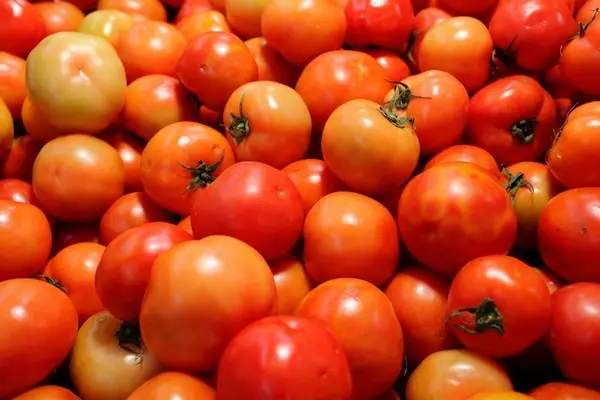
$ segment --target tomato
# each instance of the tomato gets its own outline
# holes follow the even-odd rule
[[[330,116],[324,128],[321,144],[324,158],[334,175],[352,190],[369,195],[377,195],[389,192],[405,183],[411,176],[416,168],[419,156],[419,142],[410,119],[394,115],[394,105],[391,104],[384,109],[375,102],[367,100],[352,100],[337,108]]]
[[[75,306],[79,317],[79,324],[82,325],[88,318],[104,309],[96,292],[94,283],[97,266],[106,248],[98,243],[77,243],[69,246],[59,251],[51,260],[43,273],[56,281],[63,287]]]
[[[536,388],[529,394],[536,400],[600,400],[600,392],[570,383],[556,382],[547,383]]]
[[[409,365],[416,366],[428,356],[439,351],[450,349],[457,347],[456,339],[446,327],[444,320],[446,313],[446,306],[450,284],[446,278],[430,270],[420,267],[406,267],[396,274],[386,287],[385,292],[393,306],[403,331],[407,361]]]
[[[4,158],[10,153],[14,139],[14,129],[13,120],[10,111],[2,99],[0,97],[0,159]]]
[[[452,331],[461,343],[470,349],[491,357],[505,357],[515,355],[526,349],[543,336],[549,325],[552,314],[551,294],[540,274],[526,264],[515,258],[506,256],[487,256],[474,259],[466,264],[455,277],[449,290],[447,309],[447,321]]]
[[[39,208],[40,208],[39,203],[34,193],[32,185],[27,182],[17,179],[10,178],[6,179],[0,180],[0,200],[8,200],[19,203],[31,204]]]
[[[10,111],[13,119],[18,119],[21,114],[21,108],[26,96],[25,75],[25,68],[26,64],[24,59],[4,51],[0,51],[0,97],[4,102]]]
[[[113,47],[117,49],[124,34],[131,29],[136,22],[133,16],[121,11],[112,9],[94,11],[86,15],[77,28],[78,32],[91,34],[102,37],[108,41]]]
[[[96,270],[95,281],[95,288],[102,303],[107,310],[117,318],[130,322],[137,321],[141,307],[143,297],[147,287],[153,263],[159,255],[170,249],[178,243],[191,240],[192,236],[183,230],[171,224],[163,222],[150,222],[130,229],[121,234],[109,243],[101,260]]]
[[[99,229],[98,224],[94,222],[95,223],[64,223],[57,226],[53,242],[53,254],[69,246],[79,243],[99,243]]]
[[[66,358],[74,343],[78,327],[77,313],[70,299],[60,290],[45,282],[29,279],[13,279],[0,283],[0,317],[3,327],[0,331],[0,398],[12,398],[40,382],[51,374],[58,365]]]
[[[189,215],[197,192],[201,190],[212,182],[235,162],[232,149],[224,136],[215,130],[205,125],[193,122],[179,122],[167,126],[156,133],[143,150],[141,161],[141,179],[145,191],[157,204],[166,209],[182,216]]]
[[[104,133],[99,137],[116,149],[120,157],[125,168],[126,184],[126,192],[141,191],[143,188],[141,180],[141,154],[145,146],[144,142],[136,136],[119,129],[109,130]]]
[[[327,0],[272,0],[267,4],[262,13],[261,23],[262,35],[272,48],[279,52],[289,63],[298,67],[304,67],[318,56],[330,51],[338,50],[343,46],[347,25],[344,9],[334,2]],[[290,25],[289,21],[295,21]],[[228,0],[232,2],[237,0]]]
[[[180,21],[185,18],[194,14],[213,9],[213,7],[210,0],[183,0],[181,7],[177,13],[176,17],[174,22],[176,23]],[[178,0],[168,0],[171,1],[180,1]]]
[[[386,74],[386,80],[392,82],[399,82],[411,75],[410,69],[407,63],[399,56],[390,50],[382,49],[370,49],[365,51],[369,55],[376,59],[377,61],[384,70]]]
[[[478,15],[483,14],[494,7],[499,0],[483,0],[475,2],[471,0],[438,0],[439,5],[450,10],[454,13],[458,15]]]
[[[570,9],[565,2],[557,1],[525,0],[502,0],[495,10],[489,23],[489,30],[492,37],[497,54],[501,54],[500,60],[509,65],[513,63],[529,71],[539,72],[549,67],[557,61],[563,44],[577,33],[577,24]]]
[[[225,6],[226,0],[207,0],[210,6],[215,9],[221,12],[225,12]]]
[[[98,10],[110,9],[111,10],[117,10],[134,15],[140,15],[150,20],[157,21],[165,21],[167,18],[166,11],[163,5],[157,0],[100,0],[98,4]]]
[[[8,155],[3,158],[5,159],[0,160],[0,175],[4,178],[14,178],[26,181],[31,181],[33,165],[36,158],[43,145],[29,135],[25,135],[16,138],[13,142],[12,147]]]
[[[180,243],[159,256],[154,263],[142,305],[140,316],[141,332],[147,346],[165,366],[182,371],[197,372],[207,372],[213,370],[230,340],[247,325],[271,314],[276,303],[276,290],[273,276],[268,265],[258,252],[239,240],[225,236],[212,236],[199,240]]]
[[[404,355],[404,342],[401,328],[390,302],[383,292],[373,285],[360,279],[342,278],[328,281],[318,286],[309,293],[300,304],[296,312],[297,316],[321,321],[331,330],[342,345],[348,358],[353,379],[352,398],[357,400],[370,399],[382,394],[391,387],[401,371]]]
[[[498,176],[499,172],[499,167],[493,156],[487,151],[479,147],[465,144],[454,145],[443,150],[430,159],[425,166],[423,170],[427,170],[439,165],[450,162],[460,161],[474,164],[484,169],[494,176]]]
[[[385,101],[390,102],[401,116],[406,115],[412,117],[418,129],[415,130],[420,146],[420,154],[424,156],[433,155],[459,142],[467,123],[469,107],[469,95],[461,82],[448,73],[441,71],[428,71],[405,79],[386,95]]]
[[[63,135],[63,132],[50,124],[47,118],[41,113],[39,108],[32,103],[29,97],[26,97],[22,105],[21,118],[23,125],[28,135],[30,136],[40,143],[44,144],[55,138]]]
[[[191,214],[191,222],[195,238],[201,239],[211,235],[227,235],[241,240],[253,247],[269,261],[287,254],[293,247],[301,234],[304,220],[302,200],[292,181],[282,172],[265,164],[254,162],[240,162],[227,169],[216,181],[196,195]]]
[[[303,70],[296,85],[296,90],[303,98],[310,111],[314,132],[320,134],[331,113],[339,106],[353,99],[360,99],[369,100],[380,103],[387,92],[390,88],[390,84],[385,81],[386,75],[384,70],[373,57],[361,52],[349,50],[339,50],[322,54],[311,61]]]
[[[0,282],[16,278],[26,278],[31,277],[40,272],[44,267],[50,254],[52,243],[52,234],[50,225],[47,218],[41,210],[33,205],[6,200],[0,200]]]
[[[600,249],[597,245],[600,233],[600,214],[596,211],[600,200],[600,188],[582,188],[568,190],[555,196],[546,206],[539,217],[538,228],[538,248],[545,264],[549,270],[568,282],[600,282],[600,272],[597,267],[596,261],[600,255]]]
[[[188,233],[192,236],[193,236],[193,233],[191,223],[191,217],[192,216],[188,215],[180,221],[177,225],[178,227],[182,229]]]
[[[400,186],[400,187],[392,191],[381,196],[372,197],[383,205],[391,214],[397,221],[398,204],[402,193],[404,189],[404,186]]]
[[[45,386],[40,386],[21,394],[12,400],[80,400],[80,398],[70,391],[62,387],[58,386],[50,385]]]
[[[350,399],[352,388],[352,378],[348,361],[341,345],[326,326],[314,320],[288,316],[272,316],[253,323],[240,332],[228,345],[219,364],[217,384],[217,396],[219,400],[257,399],[270,400],[286,398],[324,400]]]
[[[441,70],[451,74],[462,83],[469,93],[473,93],[484,85],[488,81],[490,72],[490,60],[492,55],[493,45],[492,39],[486,27],[482,22],[470,17],[453,17],[440,22],[434,25],[423,35],[418,52],[417,61],[420,71]],[[468,0],[470,5],[472,0]]]
[[[550,95],[543,89],[539,83],[530,77],[520,75],[505,78],[492,83],[482,89],[471,98],[466,136],[467,141],[490,152],[502,166],[524,161],[535,161],[546,151],[553,141],[554,135],[553,131],[557,126],[557,117],[556,104]]]
[[[206,10],[204,11],[200,11],[183,18],[176,23],[176,27],[180,30],[188,41],[201,34],[212,31],[225,32],[229,32],[231,31],[224,15],[218,11],[212,10]]]
[[[296,67],[288,63],[279,53],[269,46],[264,38],[260,37],[248,39],[245,43],[248,49],[252,53],[258,68],[258,76],[257,80],[262,81],[273,81],[293,87],[295,84],[300,74],[300,70]]]
[[[0,51],[7,52],[16,56],[26,58],[29,53],[47,34],[43,17],[35,7],[29,2],[25,0],[6,0],[1,3],[0,8],[0,21],[2,21],[0,32],[0,37],[5,38],[0,45]]]
[[[133,391],[149,379],[163,371],[163,367],[137,337],[127,336],[128,330],[123,327],[121,322],[107,312],[101,312],[88,319],[80,329],[72,351],[69,367],[70,375],[74,388],[81,397],[86,400],[117,399],[127,398]]]
[[[47,34],[49,35],[57,32],[70,31],[77,31],[79,25],[84,18],[84,13],[76,6],[69,2],[60,0],[55,2],[45,1],[33,4],[44,20]]]
[[[460,349],[440,351],[429,356],[421,363],[411,375],[408,381],[406,391],[406,400],[426,400],[433,399],[456,400],[464,400],[475,394],[493,391],[508,391],[512,390],[511,380],[506,372],[498,362],[474,352]]]
[[[296,187],[303,201],[304,210],[305,216],[319,199],[331,193],[344,190],[345,186],[333,174],[325,161],[316,159],[303,159],[290,164],[281,170],[287,174]]]
[[[394,391],[390,389],[381,396],[378,397],[374,400],[400,400],[400,397]]]
[[[561,371],[566,378],[577,383],[598,387],[600,383],[600,375],[595,367],[600,359],[598,351],[600,344],[600,284],[592,283],[578,283],[559,289],[553,296],[553,310],[552,321],[548,333],[549,345]]]
[[[544,71],[543,75],[540,80],[544,88],[551,94],[553,98],[557,99],[562,98],[569,98],[574,95],[573,88],[566,82],[558,64],[554,64],[554,65]]]
[[[392,276],[398,265],[400,257],[400,243],[394,218],[384,206],[370,198],[353,192],[338,192],[327,195],[318,201],[306,216],[303,235],[304,243],[304,261],[308,275],[316,282],[322,283],[331,279],[346,277],[363,279],[380,287]]]
[[[147,381],[133,392],[126,400],[163,400],[168,399],[191,400],[215,400],[215,390],[201,380],[193,376],[178,372],[163,372]]]
[[[303,265],[299,260],[291,256],[284,256],[269,263],[271,270],[273,273],[277,291],[276,310],[276,314],[292,315],[300,301],[308,294],[312,287]]]
[[[415,17],[413,29],[409,41],[407,52],[407,58],[413,71],[418,71],[419,69],[417,63],[420,47],[425,33],[433,26],[452,17],[447,11],[436,7],[427,7],[418,12]]]
[[[398,213],[398,224],[401,236],[408,250],[422,265],[452,276],[467,262],[481,256],[496,254],[507,254],[514,244],[517,231],[517,219],[508,195],[495,177],[473,164],[462,162],[448,162],[427,170],[414,178],[407,184],[400,199]]]
[[[530,396],[523,394],[515,392],[509,391],[499,391],[497,392],[492,392],[480,393],[468,398],[468,400],[534,400],[534,398]]]
[[[116,150],[105,142],[97,138],[85,135],[74,134],[59,137],[47,143],[40,152],[34,163],[32,183],[35,194],[44,210],[54,217],[62,221],[73,222],[89,222],[99,219],[115,200],[123,195],[125,187],[125,172],[123,164]]]
[[[251,38],[260,37],[262,33],[261,24],[261,17],[265,8],[269,2],[268,0],[252,0],[250,1],[224,0],[227,20],[233,29],[241,35],[242,37],[250,39]]]

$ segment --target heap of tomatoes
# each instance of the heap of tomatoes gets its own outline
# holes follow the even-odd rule
[[[600,60],[600,0],[58,0],[52,1],[0,0],[0,399],[41,400],[600,400]]]

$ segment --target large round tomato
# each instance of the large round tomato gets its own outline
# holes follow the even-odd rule
[[[42,1],[33,5],[41,15],[44,20],[47,34],[49,35],[57,32],[76,31],[79,25],[84,18],[84,13],[75,5],[66,1],[57,1],[53,2],[47,1]]]
[[[26,65],[25,60],[7,52],[0,51],[0,99],[2,99],[8,108],[13,118],[16,119],[20,117],[22,105],[26,96],[25,75]]]
[[[117,150],[125,168],[126,180],[126,192],[143,191],[140,168],[141,160],[141,154],[145,146],[145,142],[138,138],[137,136],[118,128],[116,129],[109,129],[99,137],[108,143]]]
[[[214,129],[202,124],[194,122],[178,122],[161,129],[148,143],[143,151],[141,159],[141,179],[145,191],[157,204],[166,209],[183,216],[189,215],[197,192],[210,184],[218,176],[235,162],[233,152],[225,137]]]
[[[112,9],[94,11],[86,15],[82,22],[78,25],[77,32],[86,33],[101,37],[107,40],[117,50],[122,37],[136,24],[134,16],[118,10]]]
[[[520,75],[505,78],[492,83],[482,89],[472,97],[469,109],[467,135],[467,141],[490,152],[501,165],[508,165],[523,161],[533,161],[538,159],[552,143],[554,136],[553,130],[557,127],[557,118],[556,103],[537,81],[529,77]]]
[[[327,195],[317,202],[306,217],[303,234],[304,260],[307,272],[313,281],[321,283],[335,278],[349,277],[363,279],[376,285],[380,286],[387,282],[397,268],[400,256],[400,242],[396,225],[394,219],[388,210],[377,201],[362,195],[350,192],[338,192]]]
[[[494,176],[499,176],[499,167],[493,156],[488,151],[476,146],[464,144],[459,144],[445,149],[438,153],[428,161],[424,168],[425,171],[441,164],[458,161],[472,163],[484,169]]]
[[[280,169],[304,157],[308,149],[311,138],[311,120],[310,113],[301,96],[293,89],[283,84],[266,81],[250,82],[238,88],[228,100],[223,113],[223,125],[229,141],[234,151],[236,161],[258,161]]]
[[[50,375],[59,364],[66,358],[74,343],[78,327],[78,318],[74,305],[65,293],[48,283],[31,279],[13,279],[0,283],[0,319],[2,326],[0,330],[0,398],[11,398],[37,384]]]
[[[273,273],[277,292],[277,297],[275,313],[277,314],[292,315],[300,302],[310,291],[312,287],[302,262],[291,256],[285,256],[268,263]]]
[[[246,40],[245,44],[252,54],[258,67],[258,76],[257,80],[262,81],[272,81],[284,84],[293,87],[295,84],[300,74],[300,70],[286,61],[283,57],[268,44],[264,38],[259,37]]]
[[[498,183],[498,178],[477,166],[467,162],[449,162],[429,169],[417,176],[407,184],[401,196],[398,211],[398,223],[401,236],[408,250],[421,264],[445,274],[453,275],[467,262],[481,256],[496,254],[507,254],[511,249],[515,241],[517,230],[517,219],[508,195]]]
[[[369,195],[379,195],[392,191],[402,185],[410,178],[417,166],[420,152],[419,142],[410,118],[399,117],[394,114],[394,104],[389,104],[384,108],[374,101],[356,99],[339,106],[330,116],[323,130],[321,145],[323,156],[333,174],[352,190]]]
[[[27,0],[5,0],[0,5],[0,35],[3,39],[0,43],[0,51],[4,51],[20,57],[26,58],[31,50],[47,35],[44,20],[37,9]]]
[[[200,239],[212,235],[225,235],[237,238],[252,246],[268,261],[284,255],[292,249],[301,234],[304,220],[302,200],[292,181],[282,172],[268,165],[256,162],[243,162],[235,164],[218,177],[216,181],[204,190],[197,192],[190,217],[195,238]]]
[[[272,313],[276,303],[276,289],[272,273],[268,265],[256,250],[239,240],[225,236],[212,236],[199,240],[180,243],[160,255],[153,264],[147,290],[141,307],[140,322],[142,336],[147,346],[165,366],[182,371],[199,372],[213,370],[230,340],[247,325]]]
[[[600,257],[600,248],[597,244],[600,240],[600,214],[597,210],[600,202],[600,188],[582,188],[569,190],[555,196],[546,206],[539,217],[538,228],[538,247],[545,264],[550,270],[568,282],[600,282],[600,271],[597,266],[597,261]]]
[[[117,151],[108,144],[100,139],[91,136],[79,134],[73,134],[59,137],[47,143],[41,150],[34,163],[32,182],[35,194],[44,210],[61,221],[87,222],[99,219],[115,200],[123,195],[125,188],[125,169]]]
[[[69,390],[59,386],[49,385],[44,386],[40,386],[23,393],[18,396],[13,398],[12,400],[79,400],[81,399]]]
[[[159,0],[100,0],[97,7],[100,10],[108,9],[113,10],[117,10],[136,16],[142,20],[163,21],[167,20],[166,10]]]
[[[475,259],[464,266],[455,277],[449,290],[447,309],[447,322],[455,335],[464,346],[481,354],[495,357],[506,357],[516,355],[536,342],[547,330],[552,314],[551,294],[540,274],[528,265],[515,258],[506,256],[488,256]]]
[[[38,108],[52,126],[65,133],[95,133],[109,126],[119,114],[125,102],[126,90],[126,82],[125,69],[114,48],[106,41],[93,35],[75,32],[60,32],[47,37],[28,55],[26,75],[28,95],[34,106]]]
[[[178,372],[164,372],[148,380],[130,395],[126,400],[164,400],[168,399],[187,400],[215,400],[215,390],[203,381],[191,375]]]
[[[340,50],[325,53],[315,58],[305,67],[296,84],[296,90],[303,98],[310,111],[314,132],[320,134],[331,113],[339,106],[353,99],[360,99],[369,100],[380,103],[390,88],[390,84],[385,81],[386,73],[373,57],[362,52],[347,50]]]
[[[253,323],[240,332],[228,345],[219,363],[217,383],[217,396],[219,400],[259,399],[263,400],[296,399],[327,400],[349,399],[352,391],[352,378],[348,362],[342,346],[326,326],[317,321],[289,316],[272,316]]]
[[[108,244],[101,260],[97,267],[95,277],[95,289],[104,307],[114,316],[124,321],[135,322],[138,318],[144,294],[147,288],[153,264],[157,257],[177,244],[192,239],[191,235],[176,226],[163,222],[150,222],[128,230],[118,236]]]
[[[343,278],[328,281],[313,289],[299,305],[296,314],[301,317],[319,320],[329,327],[343,346],[351,368],[353,381],[352,399],[365,400],[381,395],[390,388],[401,372],[404,356],[404,342],[401,328],[389,299],[375,286],[361,279]]]
[[[534,389],[530,394],[530,396],[537,400],[600,400],[600,392],[581,386],[564,382],[554,382],[542,385]]]

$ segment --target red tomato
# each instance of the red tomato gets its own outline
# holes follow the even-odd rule
[[[164,400],[168,399],[189,400],[216,400],[216,394],[214,389],[199,379],[193,376],[178,372],[163,372],[147,381],[133,392],[126,400]]]
[[[541,274],[551,294],[555,293],[558,290],[564,286],[564,284],[552,273],[546,270],[535,268],[536,271]]]
[[[239,240],[225,236],[213,236],[200,240],[180,243],[159,256],[154,263],[140,314],[140,323],[142,335],[147,346],[166,367],[182,371],[205,372],[213,370],[230,340],[247,325],[271,314],[275,306],[276,290],[273,276],[268,265],[258,252]]]
[[[405,51],[408,39],[414,24],[414,11],[410,0],[387,0],[381,1],[359,0],[349,0],[345,9],[347,24],[345,42],[355,48],[362,48],[370,46],[375,46],[398,51]]]
[[[19,203],[30,204],[40,208],[39,203],[35,195],[31,184],[17,179],[9,178],[7,179],[0,180],[0,200],[8,200]]]
[[[67,247],[61,250],[53,257],[44,271],[44,274],[57,281],[71,299],[77,311],[79,318],[79,324],[82,325],[88,318],[104,309],[96,292],[94,284],[96,270],[106,248],[98,243],[78,243]]]
[[[0,398],[12,398],[37,384],[50,375],[67,356],[75,341],[78,327],[77,313],[71,300],[60,290],[45,282],[29,279],[13,279],[0,283],[0,318],[3,327],[0,331]]]
[[[557,117],[556,104],[550,95],[543,89],[539,83],[530,77],[520,75],[505,78],[492,83],[482,89],[471,98],[466,136],[467,141],[490,152],[502,166],[524,161],[535,161],[550,147],[554,137],[554,130],[557,126]]]
[[[53,244],[53,254],[69,246],[79,243],[87,242],[98,243],[99,241],[99,228],[98,224],[94,222],[95,223],[71,223],[61,224],[56,228]]]
[[[211,5],[210,0],[184,0],[177,14],[174,22],[176,23],[183,19],[196,13],[202,12],[208,10],[212,10],[213,6]],[[171,1],[177,1],[173,0]]]
[[[398,272],[386,287],[385,292],[393,306],[403,331],[407,361],[410,366],[417,366],[428,356],[439,351],[451,349],[457,347],[456,339],[447,328],[444,320],[446,313],[446,307],[450,282],[444,277],[430,270],[420,267],[407,267]]]
[[[303,98],[310,111],[313,125],[313,132],[320,134],[331,113],[339,106],[353,99],[360,99],[369,100],[380,103],[387,92],[390,88],[390,84],[385,81],[386,75],[383,69],[374,58],[362,52],[347,50],[339,50],[322,54],[314,59],[305,67],[296,84],[296,90]]]
[[[507,254],[514,244],[517,231],[517,219],[507,194],[498,182],[497,177],[472,164],[463,162],[448,162],[425,171],[407,184],[400,199],[398,215],[398,223],[401,236],[408,250],[423,265],[448,275],[453,275],[467,262],[481,256],[496,254]]]
[[[542,385],[533,390],[530,394],[530,396],[537,400],[600,400],[600,392],[570,383],[554,382]]]
[[[373,285],[360,279],[344,278],[328,281],[313,289],[304,299],[298,307],[295,315],[321,321],[332,331],[343,347],[349,362],[353,380],[352,399],[361,400],[371,399],[382,394],[391,387],[401,371],[404,357],[404,342],[401,328],[390,302],[383,292]]]
[[[389,50],[383,49],[369,49],[364,52],[376,59],[376,60],[384,70],[386,74],[386,80],[390,82],[399,82],[411,75],[411,71],[408,65],[400,56]]]
[[[499,167],[493,156],[487,151],[479,147],[463,144],[456,145],[443,150],[430,159],[425,166],[424,170],[430,169],[441,164],[458,161],[472,163],[484,169],[494,176],[498,176],[499,172]]]
[[[206,10],[204,11],[197,12],[179,20],[176,24],[176,26],[183,34],[188,41],[201,34],[212,31],[229,32],[231,31],[223,14],[214,10]]]
[[[11,400],[80,400],[80,398],[70,391],[62,387],[58,386],[50,385],[40,386],[23,393],[16,397]]]
[[[224,136],[214,129],[202,124],[194,122],[178,122],[161,129],[148,143],[143,151],[141,159],[141,179],[145,191],[157,204],[166,209],[182,216],[189,215],[197,192],[201,190],[212,182],[235,162],[232,149]]]
[[[258,67],[258,76],[257,80],[262,81],[273,81],[293,87],[295,85],[301,71],[296,67],[288,63],[279,53],[269,46],[264,38],[260,37],[248,39],[245,43],[247,47],[252,54]]]
[[[445,10],[431,6],[433,7],[424,8],[416,14],[414,22],[413,30],[409,39],[409,43],[407,51],[407,57],[410,64],[411,68],[415,72],[419,70],[417,63],[420,47],[425,33],[433,26],[445,20],[452,18],[452,15]]]
[[[600,373],[596,366],[600,360],[598,349],[600,345],[600,284],[594,283],[577,283],[558,290],[553,296],[553,310],[552,320],[549,330],[549,345],[561,371],[566,378],[574,382],[595,387],[600,386]]]
[[[100,243],[107,245],[119,235],[129,229],[151,222],[157,222],[161,221],[168,222],[174,220],[173,215],[153,202],[147,194],[143,192],[133,192],[125,195],[116,200],[103,215],[100,224]]]
[[[546,266],[561,278],[569,282],[600,282],[600,272],[597,267],[596,261],[600,255],[600,249],[597,245],[600,233],[600,214],[596,211],[600,200],[600,188],[581,188],[568,190],[555,196],[547,205],[541,214],[538,224],[538,248]]]
[[[191,217],[189,214],[188,216],[182,219],[177,225],[178,227],[182,229],[188,233],[192,236],[193,236],[193,233],[191,223]]]
[[[277,291],[276,314],[292,315],[300,302],[310,291],[312,287],[303,265],[299,260],[291,256],[284,256],[269,263],[271,269],[273,273]]]
[[[14,178],[30,182],[32,177],[32,171],[34,162],[43,145],[29,135],[26,135],[15,138],[10,151],[0,162],[0,176],[4,178]]]
[[[191,240],[192,236],[183,230],[171,224],[162,222],[151,222],[132,228],[121,234],[109,243],[96,270],[95,279],[95,288],[104,307],[115,317],[124,321],[133,322],[137,321],[141,307],[143,297],[147,287],[153,263],[159,255],[170,249],[178,243]]]
[[[468,348],[482,354],[493,357],[506,357],[515,355],[526,349],[541,338],[548,328],[552,314],[551,295],[541,275],[529,266],[515,258],[506,256],[487,256],[475,259],[464,266],[455,277],[449,290],[447,309],[447,322],[459,341]]]
[[[117,150],[125,168],[126,184],[126,192],[141,191],[143,188],[141,180],[140,163],[141,165],[141,154],[145,146],[144,142],[136,136],[119,129],[109,130],[99,137],[104,140]]]
[[[253,323],[240,332],[228,345],[219,364],[217,386],[217,396],[219,400],[259,399],[264,400],[276,400],[286,398],[320,400],[332,400],[349,399],[352,391],[352,378],[348,361],[341,345],[326,326],[317,321],[289,316],[272,316]]]
[[[21,108],[26,96],[25,75],[25,68],[26,64],[24,59],[4,51],[0,51],[0,97],[5,103],[12,115],[13,119],[18,119],[21,115]]]
[[[313,281],[320,283],[333,279],[345,277],[362,279],[378,286],[385,284],[397,268],[400,257],[400,242],[394,218],[384,206],[370,198],[353,192],[338,192],[327,195],[317,202],[306,217],[303,235],[304,252],[303,256],[307,272]]]
[[[304,220],[302,200],[292,181],[282,172],[265,164],[254,162],[240,162],[227,169],[215,182],[196,195],[191,214],[191,222],[195,238],[201,239],[211,235],[227,235],[241,240],[255,248],[268,261],[287,254],[293,247],[301,234]]]
[[[132,15],[140,15],[150,20],[161,21],[165,21],[167,17],[165,8],[164,7],[159,0],[100,0],[97,6],[98,10],[109,9],[119,10]]]
[[[46,1],[33,4],[44,20],[47,34],[49,35],[57,32],[70,31],[76,31],[84,18],[84,13],[75,5],[66,1],[59,0],[54,2]]]
[[[454,13],[458,15],[480,15],[493,8],[499,0],[481,0],[477,1],[467,0],[438,0],[439,5],[450,10]]]
[[[29,2],[25,0],[4,0],[0,5],[0,35],[3,39],[0,45],[0,51],[5,51],[16,56],[26,58],[29,53],[47,34],[44,19],[36,8]]]
[[[258,78],[258,68],[253,55],[241,39],[231,33],[225,32],[208,32],[191,39],[181,56],[177,69],[178,76],[184,86],[197,96],[201,103],[211,109],[222,110],[231,94],[239,87],[246,83],[254,81]]]

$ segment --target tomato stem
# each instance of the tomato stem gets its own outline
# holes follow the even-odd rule
[[[494,331],[501,336],[505,333],[503,322],[503,317],[493,300],[489,298],[484,298],[478,307],[461,308],[451,313],[444,321],[449,322],[455,318],[467,313],[474,318],[475,329],[472,329],[462,324],[458,323],[452,325],[469,334],[478,334],[483,333],[489,330]]]
[[[429,97],[414,95],[408,85],[402,82],[390,82],[396,85],[391,99],[389,101],[395,109],[402,110],[406,110],[411,100],[416,98],[423,99],[432,99]]]
[[[41,280],[54,286],[62,291],[66,293],[67,289],[57,280],[47,275],[38,275],[34,278]]]
[[[239,107],[239,116],[237,116],[233,113],[230,113],[230,124],[227,131],[232,137],[234,144],[238,145],[249,135],[251,130],[248,118],[244,115],[243,110],[243,104],[245,93],[241,97]]]
[[[187,166],[187,165],[180,163],[181,166],[185,169],[192,175],[192,179],[185,189],[185,193],[196,190],[198,187],[203,188],[207,186],[211,183],[216,179],[213,175],[218,168],[221,164],[224,158],[225,151],[223,150],[218,160],[212,164],[208,164],[204,161],[199,161],[196,167]]]
[[[519,189],[524,187],[528,189],[532,193],[534,192],[534,188],[532,184],[527,180],[522,172],[518,172],[517,174],[513,174],[507,169],[503,167],[502,172],[508,179],[507,183],[505,185],[505,189],[508,193],[512,204],[514,207],[516,193],[517,193]]]
[[[593,23],[600,12],[600,8],[597,8],[593,10],[594,12],[592,16],[588,22],[584,23],[582,21],[578,21],[578,31],[575,35],[568,39],[567,40],[561,47],[560,52],[562,55],[562,51],[563,47],[571,42],[576,39],[584,36],[587,30],[592,23]]]
[[[518,122],[511,127],[511,132],[514,137],[522,142],[522,144],[530,144],[535,138],[535,126],[539,123],[534,117],[529,119],[525,119]]]
[[[133,323],[123,322],[115,333],[115,337],[118,342],[119,346],[124,350],[135,355],[140,356],[143,351],[143,347],[141,339],[141,332],[140,328],[139,323]]]

